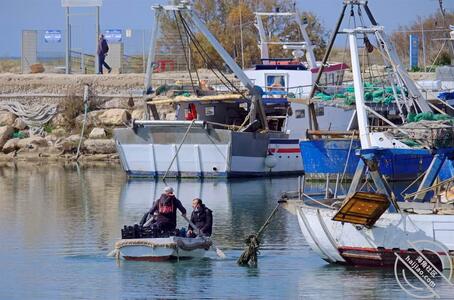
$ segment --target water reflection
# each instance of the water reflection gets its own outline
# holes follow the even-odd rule
[[[174,187],[176,196],[190,212],[192,199],[199,196],[213,212],[214,220],[214,232],[213,237],[227,247],[239,248],[243,246],[243,239],[248,235],[258,230],[277,203],[278,198],[283,192],[294,189],[297,183],[297,178],[287,179],[233,180],[228,181],[210,180],[201,181],[189,180],[167,180],[165,185],[162,181],[129,180],[123,185],[120,198],[120,210],[125,212],[123,220],[125,224],[137,223],[146,210],[151,206],[152,202],[160,196],[166,184]],[[279,230],[279,235],[273,238],[273,243],[281,243],[288,240],[288,234],[285,225],[289,216],[283,211],[270,227],[270,231]],[[177,221],[178,227],[185,226],[186,222],[179,216]]]
[[[274,207],[279,196],[284,191],[296,189],[298,179],[292,178],[197,182],[193,180],[169,181],[185,206],[189,209],[192,198],[201,197],[214,212],[214,237],[229,259],[220,260],[211,252],[207,259],[166,263],[121,262],[120,267],[106,255],[120,235],[122,225],[137,223],[165,186],[160,181],[127,181],[119,166],[78,167],[72,164],[16,165],[0,166],[0,265],[2,269],[0,284],[0,299],[41,299],[160,298],[292,298],[308,297],[313,298],[397,298],[405,296],[396,283],[392,270],[367,269],[328,265],[309,249],[299,229],[296,217],[283,211],[279,212],[264,237],[258,269],[238,267],[235,262],[242,250],[244,237],[258,230]],[[321,182],[306,186],[307,192],[322,190],[325,184]],[[180,217],[179,226],[187,225]]]

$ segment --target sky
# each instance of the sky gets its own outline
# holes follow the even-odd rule
[[[21,31],[27,29],[45,30],[54,29],[65,29],[65,16],[60,0],[0,0],[0,26],[3,30],[0,39],[0,57],[19,57],[21,50]],[[152,24],[150,6],[157,3],[163,3],[167,1],[143,0],[104,0],[100,16],[101,29],[150,29]],[[419,16],[423,17],[435,13],[438,8],[438,0],[370,0],[369,5],[380,25],[384,25],[387,32],[395,31],[400,25],[407,25],[417,20]],[[333,28],[342,6],[342,0],[298,0],[297,4],[300,10],[307,10],[317,15],[328,30]],[[74,25],[73,38],[80,39],[81,44],[86,43],[87,35],[94,36],[95,16],[74,16]],[[444,0],[445,8],[450,11],[454,11],[454,0]],[[95,10],[77,9],[75,13],[91,13]],[[78,47],[77,42],[73,42],[73,47]],[[135,44],[141,44],[138,40]]]

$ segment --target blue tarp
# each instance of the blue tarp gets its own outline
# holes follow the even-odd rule
[[[454,98],[454,92],[442,92],[438,94],[438,98],[442,100],[453,100]]]

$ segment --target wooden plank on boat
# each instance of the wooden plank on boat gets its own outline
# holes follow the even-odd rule
[[[342,206],[333,218],[332,220],[342,222],[364,225],[370,227],[374,225],[375,223],[388,208],[390,204],[390,202],[386,195],[376,193],[362,192],[357,192],[346,200]]]
[[[322,130],[308,130],[307,133],[308,136],[319,136],[338,137],[346,137],[350,138],[353,136],[354,138],[358,138],[359,137],[359,133],[356,131],[340,131]]]
[[[199,102],[222,101],[233,101],[243,99],[245,100],[242,95],[238,94],[221,94],[219,95],[212,95],[199,97],[190,95],[192,96],[188,97],[184,96],[178,96],[174,98],[155,98],[151,101],[147,101],[147,103],[156,105],[171,104],[175,103],[194,102]]]
[[[307,98],[287,98],[288,102],[294,103],[298,103],[308,105],[314,102],[312,101],[314,100]]]

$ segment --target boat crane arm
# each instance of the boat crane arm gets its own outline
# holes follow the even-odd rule
[[[155,49],[160,19],[161,14],[165,11],[183,11],[187,13],[197,28],[205,37],[240,81],[249,91],[250,95],[252,95],[251,112],[250,120],[253,122],[257,114],[258,114],[262,129],[268,130],[267,120],[262,102],[262,97],[261,92],[246,75],[208,29],[202,21],[198,17],[192,9],[190,5],[183,1],[177,5],[160,5],[152,6],[155,18],[155,26],[152,33],[151,39],[145,79],[145,89],[144,94],[150,93],[151,89],[152,68],[155,58]],[[155,108],[152,104],[152,111],[155,118]]]
[[[143,90],[144,98],[144,105],[145,119],[148,120],[150,119],[147,100],[145,96],[152,93],[152,80],[153,66],[155,62],[156,54],[155,50],[156,46],[157,37],[159,33],[159,28],[160,20],[162,12],[162,6],[157,6],[152,9],[154,20],[154,25],[151,36],[150,42],[150,46],[148,56],[146,72],[144,80],[144,92]],[[159,121],[159,114],[154,104],[150,104],[151,111],[154,119]]]
[[[228,66],[245,87],[247,88],[252,96],[252,105],[251,110],[257,110],[258,115],[263,129],[268,130],[268,128],[265,111],[261,99],[261,93],[248,77],[222,46],[208,29],[205,25],[198,17],[193,10],[186,6],[184,6],[195,25],[210,43]],[[253,112],[251,115],[252,119],[256,116]]]
[[[269,59],[269,52],[267,40],[266,35],[264,28],[263,23],[261,16],[262,15],[256,14],[256,26],[258,30],[260,38],[260,43],[261,59]]]
[[[203,23],[194,12],[191,8],[186,10],[193,21],[195,25],[200,31],[207,39],[228,66],[242,83],[251,93],[254,89],[254,85],[250,79],[246,75],[243,71],[235,62],[232,58]]]
[[[317,68],[316,58],[313,49],[314,47],[311,40],[310,39],[306,29],[308,25],[301,22],[300,14],[297,11],[294,15],[296,23],[298,24],[301,34],[303,37],[305,43],[306,51],[306,58],[308,63],[311,68]]]

